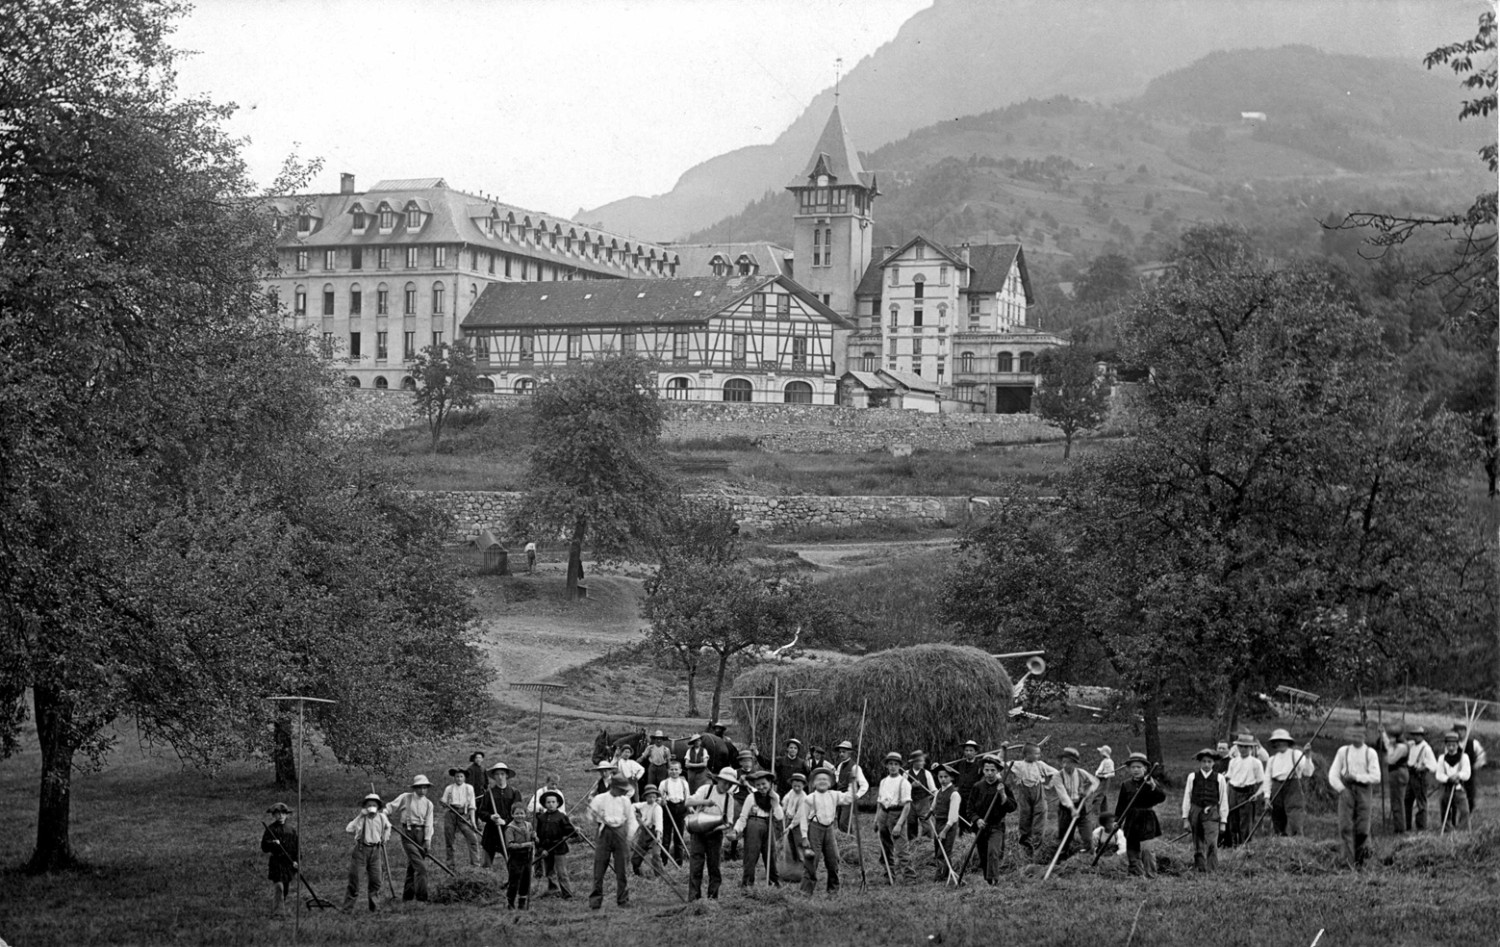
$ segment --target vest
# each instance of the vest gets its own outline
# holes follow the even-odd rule
[[[837,775],[834,788],[841,792],[848,791],[853,779],[854,759],[838,763],[836,771]]]
[[[1190,803],[1201,808],[1220,805],[1219,784],[1222,777],[1216,773],[1211,773],[1209,778],[1205,778],[1200,770],[1196,770],[1191,774],[1192,784],[1190,795]]]
[[[708,764],[708,751],[701,746],[696,748],[690,748],[685,755],[685,768],[707,768]]]

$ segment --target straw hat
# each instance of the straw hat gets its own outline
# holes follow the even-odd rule
[[[282,802],[276,802],[266,810],[268,814],[291,813],[292,809]]]
[[[805,785],[807,783],[808,779],[807,775],[801,772],[795,772],[790,775],[789,780],[792,783],[801,782]]]
[[[1285,728],[1280,728],[1273,731],[1269,738],[1268,742],[1272,743],[1283,742],[1290,744],[1295,742],[1293,738]]]
[[[654,740],[657,739],[667,739],[667,737],[663,730],[657,729],[651,733],[650,738]]]
[[[902,756],[899,752],[892,751],[887,753],[883,758],[884,762],[895,762],[898,764],[905,762]]]
[[[656,784],[648,784],[642,791],[642,797],[645,798],[652,796],[660,797],[660,793]]]
[[[827,775],[831,782],[836,781],[836,774],[830,767],[820,766],[812,770],[810,777],[814,779],[820,774]]]
[[[515,771],[502,762],[498,762],[488,768],[487,772],[492,773],[498,771],[502,771],[512,776],[515,776]]]
[[[1150,762],[1145,753],[1137,751],[1130,754],[1125,762],[1126,766],[1137,763],[1150,768]]]
[[[373,801],[378,807],[384,803],[378,794],[371,792],[363,797],[362,804],[371,802]]]
[[[854,751],[854,746],[850,741],[844,740],[837,744],[835,748],[837,750],[843,750]]]
[[[614,771],[617,767],[608,761],[602,761],[591,768],[597,771],[601,772],[608,771]]]
[[[1206,758],[1213,760],[1217,759],[1218,755],[1213,748],[1202,748],[1194,756],[1194,760],[1200,760]]]
[[[431,787],[431,782],[424,774],[418,774],[413,780],[411,784],[411,788]]]
[[[979,749],[979,745],[976,741],[972,740],[968,740],[963,743],[961,748],[968,749],[966,748],[972,747],[977,750]]]
[[[1240,746],[1248,746],[1253,747],[1257,745],[1257,741],[1253,735],[1247,732],[1238,735],[1233,745]]]
[[[1080,751],[1073,747],[1063,747],[1059,757],[1065,759],[1070,758],[1076,762],[1081,760],[1081,756]]]
[[[725,767],[718,772],[714,778],[718,780],[736,784],[739,782],[739,774],[733,767]]]
[[[786,746],[797,745],[800,749],[802,746],[802,741],[796,738],[789,738],[785,743]]]

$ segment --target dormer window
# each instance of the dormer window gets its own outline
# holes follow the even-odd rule
[[[491,218],[482,218],[479,223],[482,232],[487,236],[493,236],[493,222]]]
[[[389,232],[396,226],[396,215],[393,209],[387,208],[381,208],[379,215],[379,229],[383,232]]]
[[[307,214],[298,214],[298,232],[304,234],[309,233],[312,229],[312,217]]]
[[[354,209],[352,216],[352,220],[353,230],[357,233],[361,233],[367,228],[367,216],[362,209]]]
[[[722,277],[728,274],[730,266],[727,260],[723,256],[716,255],[711,262],[711,269],[715,277]]]
[[[406,215],[406,226],[408,230],[413,230],[420,229],[421,225],[421,211],[414,206],[407,208]]]
[[[915,248],[915,257],[917,260],[921,260],[925,259],[925,245],[918,243]]]

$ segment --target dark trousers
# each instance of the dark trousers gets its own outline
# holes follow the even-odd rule
[[[1189,812],[1189,827],[1193,838],[1194,868],[1201,872],[1213,872],[1217,870],[1217,854],[1220,825],[1217,805],[1205,807],[1191,804]]]
[[[812,853],[804,856],[804,871],[801,888],[804,893],[810,895],[815,892],[817,881],[816,873],[818,863],[821,858],[827,873],[827,890],[830,895],[836,892],[840,885],[839,874],[839,856],[834,827],[824,825],[814,820],[809,820],[806,847]]]
[[[639,875],[642,863],[647,861],[653,868],[653,874],[661,868],[661,859],[657,839],[653,831],[641,826],[638,830],[633,842],[630,863],[635,874]]]
[[[768,865],[768,880],[771,885],[780,885],[776,861],[772,855],[771,823],[767,818],[751,817],[746,820],[744,835],[742,886],[747,887],[755,885],[757,865],[764,857]]]
[[[1368,840],[1371,818],[1372,800],[1371,789],[1369,785],[1346,782],[1346,788],[1338,797],[1338,819],[1345,861],[1351,867],[1360,867],[1367,856]]]
[[[601,826],[600,834],[595,846],[593,873],[593,885],[590,896],[590,906],[596,908],[602,904],[605,874],[613,867],[616,875],[616,903],[624,907],[628,902],[626,862],[629,848],[625,827],[613,827]]]
[[[1229,844],[1234,845],[1250,842],[1250,836],[1257,820],[1258,803],[1251,801],[1260,790],[1260,783],[1247,788],[1229,787],[1231,811],[1228,818],[1229,824]]]
[[[838,829],[842,832],[847,833],[851,831],[851,815],[852,807],[848,805],[838,805],[836,808],[836,821]]]
[[[571,898],[571,891],[566,868],[566,855],[558,854],[547,854],[542,860],[549,891],[554,887],[558,889],[562,897]]]
[[[480,844],[479,835],[468,821],[449,808],[443,812],[443,834],[447,856],[448,868],[455,868],[456,839],[462,838],[467,849],[469,864],[476,868],[480,862],[479,848]]]
[[[343,910],[347,912],[352,909],[358,895],[361,874],[365,877],[369,910],[376,911],[380,892],[383,853],[381,845],[366,845],[362,843],[356,843],[351,855],[346,894]]]
[[[426,902],[428,898],[427,868],[422,847],[412,839],[422,838],[408,828],[401,837],[401,841],[407,864],[403,890],[403,901],[417,900]]]
[[[507,858],[507,883],[506,890],[508,906],[526,909],[529,905],[532,875],[530,863],[533,853],[531,848],[512,849]]]
[[[717,899],[722,880],[720,867],[723,845],[723,829],[701,834],[690,834],[688,838],[688,846],[690,857],[690,871],[689,900],[698,900],[702,895],[703,880],[705,865],[707,868],[708,881],[707,898]]]
[[[995,884],[1003,866],[1006,844],[1004,826],[1002,822],[977,833],[975,850],[986,883]]]
[[[954,857],[953,844],[957,836],[957,829],[936,833],[934,838],[936,853],[936,881],[946,883],[951,880],[949,873],[951,868],[956,874],[957,866],[953,861]]]
[[[1059,845],[1064,848],[1063,858],[1071,857],[1075,849],[1074,842],[1076,838],[1078,849],[1087,850],[1090,844],[1090,834],[1089,817],[1086,807],[1078,816],[1076,826],[1072,821],[1077,810],[1060,805],[1057,812],[1058,836]],[[1072,832],[1068,831],[1072,824]]]
[[[676,861],[681,862],[685,851],[684,828],[688,809],[684,803],[665,803],[664,808],[663,832],[665,848]]]
[[[1286,780],[1272,780],[1271,822],[1275,836],[1303,836],[1305,831],[1306,799],[1301,780],[1294,778]]]
[[[1453,782],[1442,787],[1439,795],[1443,803],[1443,825],[1458,830],[1465,830],[1469,828],[1471,809],[1463,783]]]
[[[1389,768],[1387,775],[1387,789],[1393,832],[1399,834],[1406,832],[1408,827],[1405,808],[1405,802],[1409,779],[1409,771],[1406,766]]]
[[[1127,854],[1128,874],[1153,878],[1157,876],[1157,865],[1154,853],[1149,849],[1149,841],[1137,839],[1127,836]]]
[[[1424,831],[1427,827],[1427,809],[1430,775],[1424,771],[1408,769],[1409,775],[1405,801],[1406,822],[1409,829],[1413,831]]]

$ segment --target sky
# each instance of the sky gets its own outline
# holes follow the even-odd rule
[[[337,191],[340,171],[354,173],[361,189],[383,178],[442,177],[456,189],[486,193],[531,210],[564,216],[627,196],[665,193],[691,165],[740,146],[769,143],[793,121],[816,93],[833,85],[837,57],[846,71],[893,37],[902,23],[933,0],[201,0],[178,28],[174,44],[190,54],[179,64],[178,90],[239,106],[228,130],[248,140],[243,152],[255,183],[268,186],[289,154],[325,162],[310,190]]]

